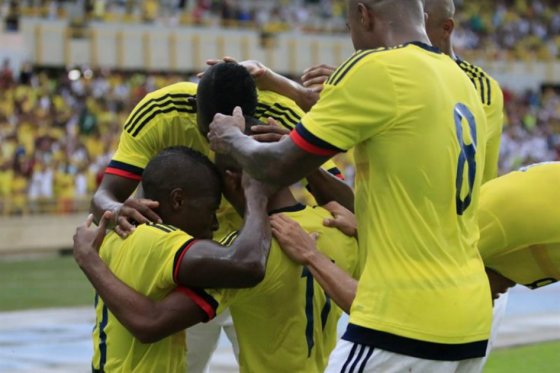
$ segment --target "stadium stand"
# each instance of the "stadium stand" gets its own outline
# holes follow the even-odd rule
[[[163,73],[82,66],[63,69],[62,63],[45,65],[36,50],[34,63],[22,63],[14,58],[1,61],[0,74],[0,215],[47,213],[67,213],[87,210],[89,201],[116,146],[122,125],[131,109],[146,93],[177,81],[196,78],[185,73]],[[337,34],[345,30],[344,0],[253,1],[167,0],[163,1],[117,0],[54,1],[40,0],[0,0],[0,14],[5,34],[16,32],[23,21],[31,19],[51,20],[54,24],[61,19],[78,28],[100,23],[151,24],[156,26],[191,25],[252,29],[279,34],[284,30],[299,30],[303,33]],[[560,35],[560,1],[503,0],[493,2],[456,0],[458,8],[456,39],[460,55],[467,59],[480,54],[487,56],[486,61],[501,60],[521,61],[528,58],[557,61],[552,65],[558,65]],[[510,87],[513,81],[500,81],[504,89],[507,122],[502,139],[500,169],[503,173],[529,163],[560,159],[560,88],[553,85],[522,91]],[[339,158],[348,180],[352,182],[353,169],[348,159]],[[329,54],[314,53],[312,45],[309,65]],[[46,51],[51,45],[41,46],[41,39],[36,38],[34,48]],[[291,73],[300,75],[299,67],[291,66]],[[41,32],[50,30],[42,24]]]
[[[272,33],[295,29],[310,33],[341,33],[346,31],[344,0],[283,0],[279,1],[233,0],[220,1],[206,0],[87,0],[75,2],[60,0],[24,0],[20,1],[4,1],[3,13],[13,27],[17,27],[17,16],[37,16],[50,19],[69,18],[76,24],[94,22],[152,23],[164,25],[202,25],[220,27],[253,28]],[[475,1],[457,0],[457,20],[461,30],[455,34],[457,49],[469,54],[482,52],[487,55],[522,59],[534,56],[542,59],[557,58],[560,52],[560,2],[556,0],[523,0]]]

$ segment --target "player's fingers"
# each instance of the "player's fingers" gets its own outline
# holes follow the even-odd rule
[[[238,61],[236,59],[230,56],[224,56],[223,59],[224,62],[232,63],[236,63],[237,65]]]
[[[309,237],[315,242],[319,238],[320,234],[319,232],[313,232],[309,234]]]
[[[334,216],[337,214],[341,213],[342,205],[335,201],[331,201],[321,206],[326,209]]]
[[[147,219],[152,222],[162,223],[162,219],[159,216],[153,209],[157,208],[159,206],[159,202],[150,200],[145,200],[143,199],[139,201],[144,201],[139,204],[137,209],[143,217]],[[147,223],[147,221],[143,221],[141,222]]]
[[[325,75],[307,79],[304,81],[303,82],[303,86],[308,87],[318,84],[322,84],[326,81],[328,80],[329,76]]]
[[[113,213],[110,211],[105,211],[100,220],[98,229],[104,232],[107,228],[108,224],[111,220],[113,216]]]
[[[256,125],[251,127],[251,131],[254,133],[271,133],[285,134],[290,132],[286,129],[275,124],[268,124],[266,125]]]
[[[330,76],[333,72],[333,71],[330,67],[326,67],[325,66],[321,67],[316,67],[304,73],[301,78],[304,82],[308,80],[322,76]]]
[[[114,229],[117,234],[123,239],[127,237],[128,235],[121,227],[117,225]]]
[[[274,126],[282,128],[278,121],[275,119],[271,117],[268,117],[267,120],[267,124],[271,126]]]
[[[128,221],[126,217],[122,216],[119,216],[118,219],[116,229],[115,229],[119,235],[124,238],[128,236],[134,229],[134,226]],[[117,231],[117,227],[120,231],[122,233],[119,233],[119,231]]]
[[[222,60],[218,59],[209,59],[205,61],[208,66],[212,66],[222,62]]]
[[[274,134],[263,134],[259,135],[252,135],[251,137],[255,140],[262,143],[268,143],[277,142],[281,140],[284,135]]]
[[[87,218],[86,219],[85,224],[84,222],[85,227],[90,227],[92,223],[94,218],[93,214],[89,214]]]
[[[94,241],[94,247],[98,249],[103,241],[106,234],[106,231],[108,223],[112,217],[112,212],[108,211],[106,211],[100,220],[99,224]]]
[[[243,117],[243,112],[241,107],[240,106],[236,106],[233,111],[233,116],[236,117]]]
[[[323,225],[329,227],[333,227],[335,226],[334,219],[333,219],[328,218],[323,220]]]

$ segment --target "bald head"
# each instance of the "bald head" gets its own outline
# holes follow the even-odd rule
[[[429,42],[425,34],[424,0],[348,0],[348,21],[355,49],[368,49],[380,47],[391,47],[413,41]]]
[[[425,11],[428,15],[428,19],[426,25],[426,29],[429,37],[433,45],[437,47],[445,53],[453,57],[454,57],[453,49],[451,43],[451,36],[454,29],[454,24],[455,6],[453,0],[425,0]]]
[[[433,19],[434,21],[439,23],[445,20],[454,18],[455,12],[455,6],[453,0],[425,0],[425,11],[428,15],[429,19]]]

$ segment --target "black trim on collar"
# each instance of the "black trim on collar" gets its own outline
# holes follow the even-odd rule
[[[303,204],[299,203],[296,204],[291,206],[290,206],[273,210],[269,211],[268,214],[269,216],[274,214],[286,212],[295,212],[304,210],[307,206]]]
[[[411,41],[413,42],[406,43],[406,45],[411,44],[415,45],[421,48],[434,53],[440,54],[442,53],[440,49],[434,46],[429,45],[425,43],[418,41]]]

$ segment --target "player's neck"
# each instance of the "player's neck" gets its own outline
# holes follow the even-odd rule
[[[415,41],[420,42],[430,45],[432,45],[424,29],[419,27],[410,26],[403,29],[403,28],[396,30],[389,28],[385,34],[383,38],[383,42],[386,47],[393,47]]]
[[[295,198],[291,192],[289,188],[283,188],[269,198],[268,211],[278,210],[296,205],[299,202]]]

